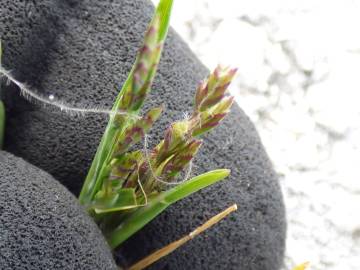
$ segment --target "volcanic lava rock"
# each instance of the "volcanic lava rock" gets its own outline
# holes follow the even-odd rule
[[[86,270],[93,269],[117,269],[110,250],[97,226],[85,213],[73,195],[47,173],[23,160],[3,151],[0,151],[0,266],[1,270],[32,269],[82,269]]]
[[[283,200],[277,179],[254,127],[242,110],[235,105],[232,112],[216,131],[207,136],[195,164],[194,175],[214,168],[229,168],[233,172],[228,179],[189,197],[173,206],[124,244],[120,250],[127,261],[118,259],[125,266],[189,232],[206,219],[233,203],[239,204],[239,210],[229,218],[155,265],[153,269],[253,269],[270,270],[279,269],[282,263],[286,227]],[[3,65],[12,70],[15,77],[40,92],[45,97],[53,95],[54,99],[75,106],[110,108],[135,59],[136,51],[141,44],[144,32],[153,12],[153,6],[145,0],[90,1],[59,1],[47,0],[39,1],[1,0],[0,21],[0,34],[4,44]],[[5,146],[7,150],[20,156],[50,173],[74,193],[78,194],[107,121],[105,116],[94,114],[77,116],[29,102],[18,95],[16,86],[4,86],[8,113]],[[151,135],[151,143],[156,143],[163,134],[166,126],[172,121],[182,118],[184,113],[190,112],[197,83],[208,74],[208,70],[204,67],[174,31],[170,30],[158,72],[147,106],[166,104],[166,112],[154,127]]]

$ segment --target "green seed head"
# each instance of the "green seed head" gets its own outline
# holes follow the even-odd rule
[[[224,68],[218,66],[214,71],[204,82],[200,83],[196,93],[195,100],[195,110],[201,112],[206,110],[210,108],[214,105],[221,101],[224,97],[227,89],[237,71],[236,69]]]

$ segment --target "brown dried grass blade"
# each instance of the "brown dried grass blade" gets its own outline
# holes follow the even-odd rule
[[[203,224],[187,235],[176,241],[171,243],[168,245],[156,251],[138,262],[131,266],[128,270],[140,270],[145,268],[157,261],[163,257],[166,256],[193,238],[214,225],[223,219],[231,213],[237,210],[237,206],[238,205],[234,204],[218,214],[214,216],[207,221]]]

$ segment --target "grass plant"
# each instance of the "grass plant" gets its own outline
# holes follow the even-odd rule
[[[169,22],[173,0],[161,0],[147,29],[142,46],[139,51],[132,69],[119,94],[113,106],[111,116],[81,191],[79,199],[100,227],[112,248],[117,247],[153,219],[170,205],[190,195],[223,179],[229,175],[230,171],[226,169],[218,169],[200,175],[190,179],[185,178],[178,182],[182,172],[190,170],[192,160],[198,151],[202,144],[201,136],[215,128],[228,113],[234,98],[225,93],[236,72],[234,69],[218,67],[198,86],[194,100],[193,113],[186,119],[175,122],[165,129],[164,137],[153,149],[148,149],[147,142],[147,135],[154,123],[160,116],[163,110],[161,106],[152,108],[143,114],[141,109],[151,88],[156,73],[162,50],[169,26]],[[146,146],[142,149],[132,150],[140,141]]]

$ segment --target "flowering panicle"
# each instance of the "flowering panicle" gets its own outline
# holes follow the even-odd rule
[[[137,59],[134,65],[134,71],[133,75],[131,79],[131,83],[127,89],[125,89],[124,95],[121,101],[119,109],[131,111],[137,111],[142,105],[147,94],[150,90],[151,85],[155,75],[157,66],[159,61],[162,48],[162,41],[159,41],[159,36],[158,32],[159,26],[159,17],[155,16],[149,26],[144,39],[144,43],[142,47],[138,53]]]
[[[150,130],[156,120],[160,117],[163,107],[156,107],[147,112],[144,116],[134,122],[134,123],[129,125],[124,131],[124,132],[120,134],[117,140],[113,154],[113,158],[119,156],[123,154],[132,146],[137,143],[141,141],[146,133]]]
[[[104,189],[127,188],[135,188],[139,196],[143,195],[139,190],[139,183],[144,189],[145,193],[149,194],[163,186],[164,182],[171,182],[182,171],[188,166],[202,145],[202,141],[196,138],[219,125],[220,121],[227,115],[233,102],[233,96],[226,95],[226,91],[237,69],[222,68],[219,65],[211,75],[198,86],[195,97],[194,108],[193,112],[190,118],[172,123],[166,130],[164,135],[164,139],[147,154],[140,151],[128,152],[130,148],[143,139],[160,115],[162,111],[162,107],[153,108],[146,113],[143,117],[131,122],[117,136],[115,145],[112,151],[112,158],[107,170],[104,174],[105,179],[104,184]],[[140,69],[143,68],[143,60],[152,59],[148,51],[143,49],[140,53],[141,56],[135,67],[135,72],[141,80],[146,77]],[[148,31],[146,40],[147,44],[154,45],[153,31],[151,27]],[[137,91],[141,92],[144,85],[133,83],[133,98],[137,95]]]
[[[202,112],[207,110],[224,98],[225,93],[237,70],[237,69],[222,68],[220,65],[214,71],[207,79],[207,80],[201,83],[197,89],[195,100],[195,112]]]
[[[164,138],[153,150],[150,160],[148,161],[153,168],[153,172],[156,172],[156,177],[160,178],[165,181],[170,181],[191,162],[201,145],[202,141],[195,138],[216,127],[220,122],[228,113],[233,102],[233,97],[224,95],[227,89],[236,72],[236,69],[223,68],[218,66],[212,74],[205,81],[201,83],[197,89],[193,114],[189,119],[175,122],[165,131]],[[156,179],[150,179],[151,187],[156,186]]]
[[[195,139],[191,139],[191,140],[184,145],[184,146],[178,153],[174,154],[172,158],[167,162],[163,168],[162,173],[163,174],[165,179],[170,179],[174,177],[181,171],[185,168],[194,157],[198,151],[203,141]]]

